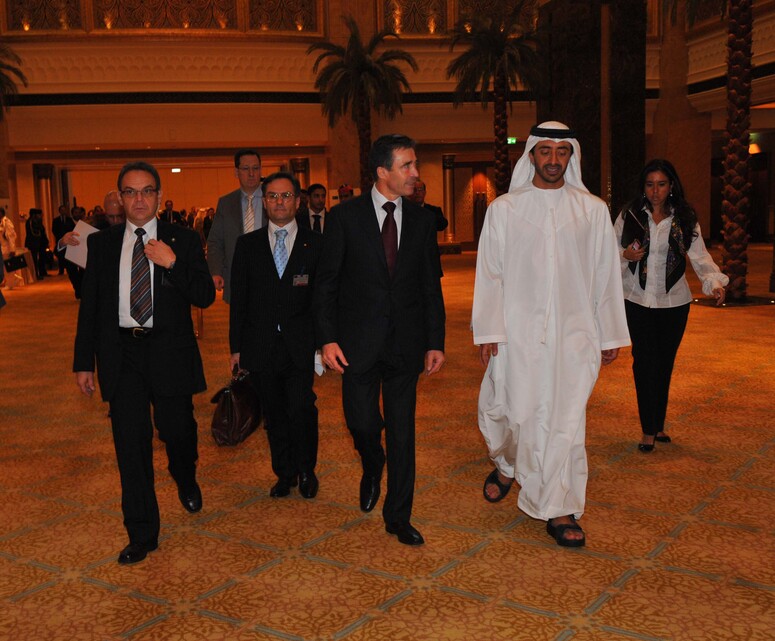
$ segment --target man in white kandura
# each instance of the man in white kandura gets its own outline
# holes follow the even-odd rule
[[[532,128],[524,153],[515,167],[509,192],[493,201],[488,208],[479,243],[472,320],[474,343],[480,346],[480,361],[487,367],[479,395],[478,421],[496,469],[485,479],[484,499],[495,503],[506,496],[515,478],[521,487],[517,506],[531,517],[547,521],[547,532],[563,547],[583,547],[586,537],[576,521],[583,513],[588,472],[585,445],[585,411],[601,365],[614,361],[620,347],[630,344],[621,292],[620,260],[609,212],[604,202],[589,192],[581,180],[580,147],[573,131],[560,122],[547,122]]]

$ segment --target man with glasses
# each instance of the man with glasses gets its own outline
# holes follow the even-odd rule
[[[261,160],[258,152],[251,149],[240,149],[234,155],[235,175],[239,182],[240,188],[221,197],[218,202],[207,244],[207,261],[216,290],[223,291],[223,301],[230,303],[230,271],[237,239],[240,235],[257,230],[266,224],[266,218],[263,211],[260,186],[261,180]]]
[[[206,390],[202,363],[192,324],[191,306],[209,307],[216,295],[197,233],[156,218],[161,193],[159,173],[152,165],[139,161],[126,164],[119,173],[118,186],[127,221],[88,236],[88,257],[83,282],[74,353],[74,370],[78,387],[89,397],[95,390],[94,370],[96,366],[102,399],[110,404],[111,423],[122,488],[122,511],[130,542],[117,557],[120,564],[138,563],[159,546],[160,517],[154,486],[153,447],[153,423],[166,447],[169,471],[177,485],[179,501],[189,513],[201,511],[202,495],[196,480],[197,426],[193,412],[192,394]]]
[[[288,173],[278,172],[267,177],[263,184],[263,199],[269,221],[266,227],[242,236],[237,240],[231,276],[230,333],[231,367],[237,366],[253,373],[251,380],[257,383],[265,413],[273,470],[278,479],[270,492],[271,497],[285,497],[298,483],[300,496],[311,500],[318,492],[318,480],[315,475],[318,443],[318,416],[313,389],[315,344],[311,306],[316,270],[323,239],[321,235],[299,225],[296,219],[300,188],[298,180]]]

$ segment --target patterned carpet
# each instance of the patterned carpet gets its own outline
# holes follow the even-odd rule
[[[210,395],[228,379],[226,305],[219,300],[205,312],[201,347],[211,390],[195,398],[200,430],[200,477],[206,507],[192,516],[181,507],[157,442],[157,487],[163,522],[160,548],[141,564],[125,568],[114,561],[126,541],[120,512],[118,479],[105,404],[78,394],[70,370],[77,303],[64,276],[6,293],[8,305],[0,314],[3,371],[0,394],[0,639],[19,641],[153,640],[315,641],[568,640],[772,640],[775,627],[775,423],[775,305],[722,309],[694,305],[674,376],[668,430],[675,440],[647,456],[637,452],[638,431],[629,350],[603,371],[588,411],[588,448],[591,472],[584,525],[589,545],[579,550],[559,549],[545,533],[544,525],[517,512],[515,491],[500,505],[487,504],[480,487],[491,466],[476,426],[476,401],[481,373],[468,332],[475,255],[444,256],[448,327],[448,364],[439,376],[420,380],[418,416],[418,477],[413,521],[426,537],[426,546],[410,549],[384,533],[379,508],[365,516],[357,507],[359,464],[343,422],[337,375],[327,374],[316,382],[321,420],[319,495],[315,500],[268,498],[272,476],[262,429],[237,448],[218,448],[209,436]],[[751,249],[751,294],[766,296],[773,248],[761,245]]]

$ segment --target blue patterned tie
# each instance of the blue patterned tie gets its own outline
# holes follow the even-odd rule
[[[144,243],[142,238],[145,233],[144,228],[139,228],[134,232],[137,236],[133,250],[131,269],[130,292],[130,315],[141,327],[152,316],[151,279],[149,262],[144,253]]]
[[[274,260],[279,277],[282,278],[284,272],[288,261],[288,253],[285,243],[285,239],[288,233],[286,229],[278,229],[275,233],[276,240],[273,255]]]

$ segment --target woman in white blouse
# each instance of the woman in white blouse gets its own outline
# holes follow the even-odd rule
[[[642,434],[638,449],[642,452],[652,452],[655,441],[668,443],[672,440],[664,431],[671,375],[677,351],[686,326],[692,297],[685,276],[687,257],[701,282],[704,294],[715,297],[717,306],[724,302],[728,277],[722,274],[705,247],[695,211],[685,200],[682,185],[673,165],[665,159],[655,159],[647,163],[640,175],[642,194],[624,208],[614,225],[620,243],[626,314],[632,343],[633,369]]]

